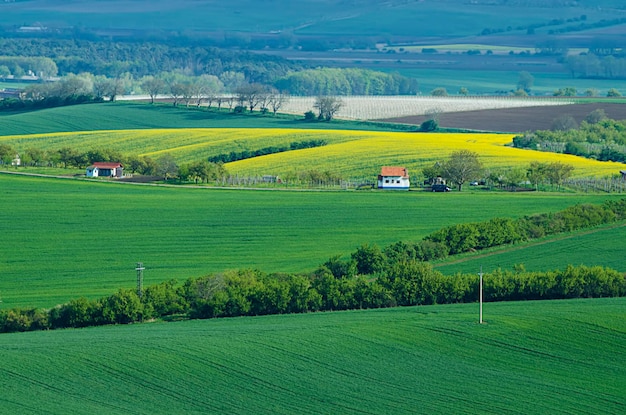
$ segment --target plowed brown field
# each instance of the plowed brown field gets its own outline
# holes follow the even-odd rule
[[[590,103],[588,104],[577,104],[558,106],[550,106],[515,108],[444,113],[439,115],[439,126],[447,128],[453,128],[499,132],[519,132],[550,129],[554,119],[564,115],[571,115],[579,124],[591,112],[597,109],[603,109],[609,118],[619,120],[626,120],[626,104],[608,103]],[[389,119],[384,121],[418,125],[426,120],[427,116],[409,116]]]

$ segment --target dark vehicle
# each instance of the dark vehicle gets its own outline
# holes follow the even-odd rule
[[[446,192],[450,191],[450,189],[447,185],[441,184],[435,184],[433,185],[432,186],[432,191],[435,192]]]

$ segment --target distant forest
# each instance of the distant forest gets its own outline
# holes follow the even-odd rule
[[[115,79],[136,79],[168,73],[176,73],[190,77],[209,75],[221,78],[225,77],[237,79],[239,83],[258,84],[275,87],[281,91],[296,95],[394,95],[415,94],[418,88],[416,80],[395,73],[391,74],[361,69],[336,69],[310,68],[303,64],[279,57],[236,50],[226,50],[213,47],[179,46],[157,43],[143,43],[58,39],[22,38],[0,39],[0,80],[12,75],[17,77],[27,73],[45,77],[60,75],[89,74]]]

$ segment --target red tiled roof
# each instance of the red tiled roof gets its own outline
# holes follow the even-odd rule
[[[381,176],[391,176],[408,177],[408,172],[406,168],[404,167],[392,167],[386,166],[381,168]]]
[[[90,167],[96,167],[100,169],[112,169],[120,167],[123,167],[121,163],[117,162],[94,162],[92,166]]]

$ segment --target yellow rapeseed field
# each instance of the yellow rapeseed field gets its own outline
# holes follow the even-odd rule
[[[432,133],[406,133],[368,132],[357,139],[327,146],[272,155],[230,163],[226,166],[230,172],[243,175],[266,174],[286,174],[304,170],[325,170],[339,173],[345,177],[375,177],[383,165],[396,165],[408,167],[413,174],[424,167],[446,159],[452,151],[469,150],[478,153],[485,167],[496,170],[514,167],[527,167],[532,161],[547,162],[560,162],[573,165],[575,169],[573,176],[578,177],[594,176],[598,177],[614,175],[624,168],[623,164],[597,161],[569,155],[518,149],[508,146],[512,141],[513,135],[507,134]]]
[[[623,164],[591,160],[568,155],[511,148],[512,134],[455,133],[416,133],[298,129],[259,129],[230,128],[198,129],[149,129],[59,133],[0,137],[0,143],[10,144],[20,152],[32,147],[53,151],[65,147],[83,151],[100,148],[114,149],[125,155],[149,156],[155,159],[168,152],[180,163],[201,160],[224,153],[254,150],[272,146],[288,146],[293,142],[316,140],[326,140],[326,146],[263,156],[227,164],[228,172],[241,175],[262,175],[266,174],[283,175],[306,170],[330,171],[348,178],[368,178],[375,177],[383,165],[396,165],[408,167],[410,174],[416,174],[424,167],[446,159],[451,152],[464,149],[478,153],[485,167],[496,170],[517,167],[525,168],[533,161],[566,163],[575,166],[574,177],[596,176],[600,177],[613,175],[626,168]]]

